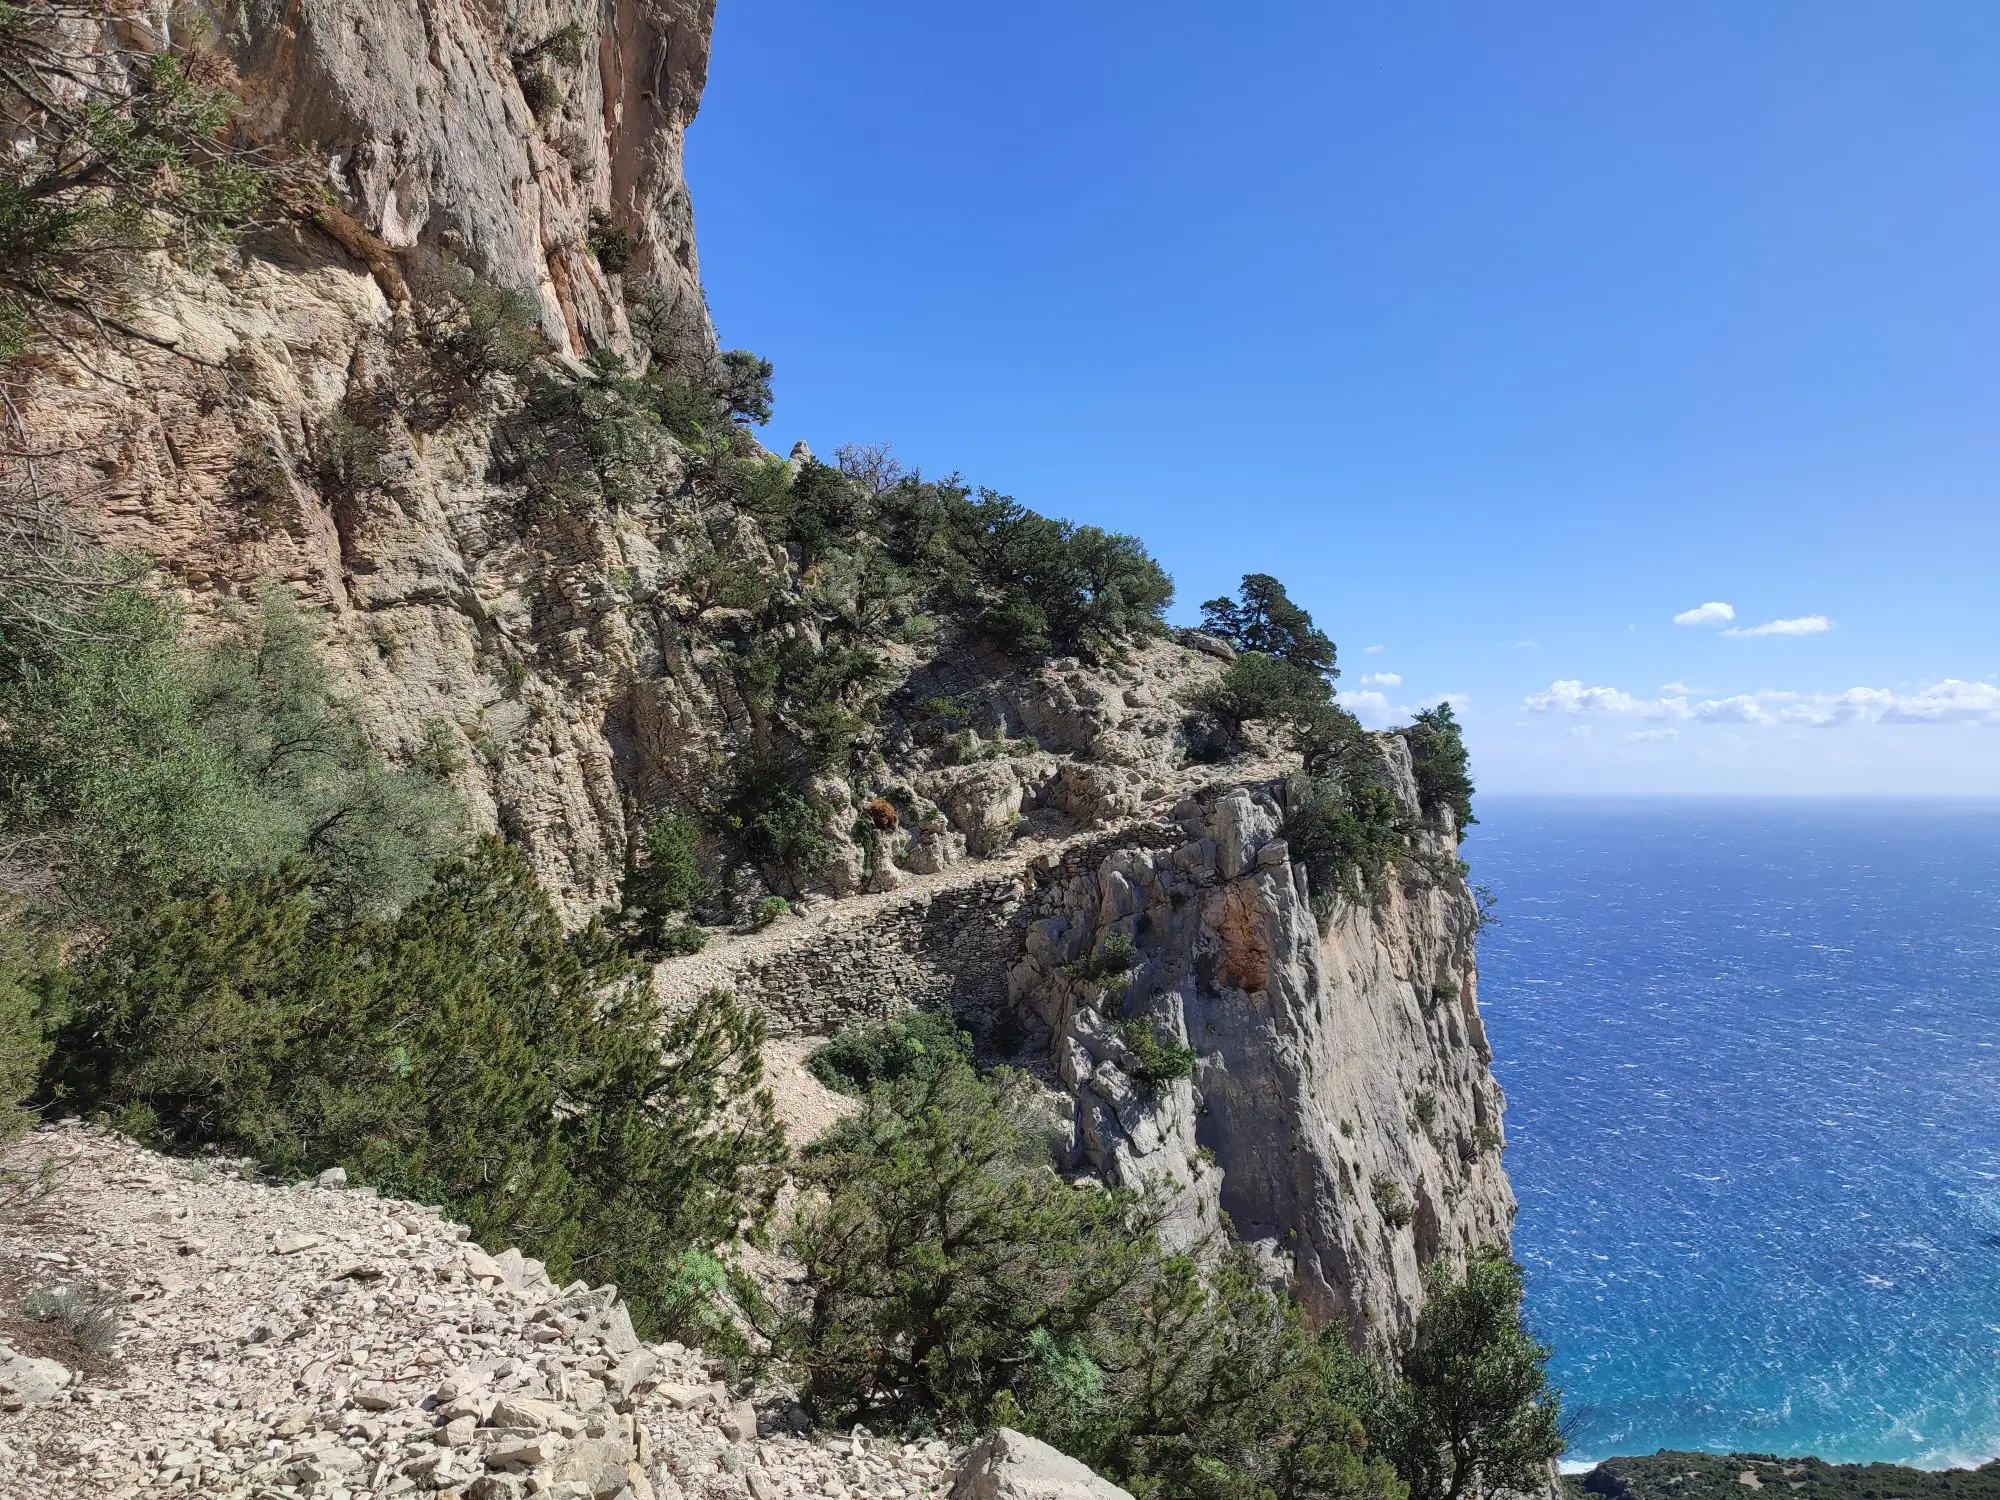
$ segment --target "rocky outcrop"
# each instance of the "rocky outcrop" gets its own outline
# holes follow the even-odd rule
[[[1172,811],[1177,837],[1119,849],[1045,891],[1010,979],[1010,999],[1042,1022],[1057,1073],[1076,1101],[1074,1159],[1120,1184],[1164,1186],[1177,1205],[1168,1233],[1190,1243],[1222,1213],[1282,1278],[1291,1276],[1315,1316],[1346,1321],[1356,1339],[1380,1344],[1409,1326],[1421,1301],[1421,1266],[1439,1252],[1507,1242],[1515,1205],[1500,1159],[1501,1099],[1476,1002],[1476,909],[1457,867],[1450,829],[1422,822],[1405,742],[1383,735],[1384,776],[1422,831],[1375,902],[1334,901],[1324,923],[1315,915],[1309,878],[1282,838],[1286,781],[1219,789],[1185,800]],[[1193,1050],[1188,1077],[1161,1077],[1151,1047]]]
[[[1166,799],[1097,832],[1023,843],[893,892],[830,903],[760,934],[659,966],[657,985],[668,1007],[686,1006],[717,985],[763,1005],[777,1033],[799,1038],[910,1008],[948,1009],[975,1030],[986,1053],[1042,1072],[1069,1118],[1068,1169],[1163,1195],[1168,1240],[1191,1247],[1224,1221],[1257,1251],[1275,1283],[1293,1282],[1316,1318],[1341,1320],[1357,1341],[1382,1347],[1411,1325],[1422,1300],[1422,1267],[1437,1254],[1508,1242],[1515,1205],[1501,1160],[1503,1104],[1478,1007],[1474,944],[1480,918],[1458,866],[1453,831],[1423,814],[1404,740],[1380,735],[1381,772],[1413,826],[1413,845],[1373,900],[1336,899],[1317,912],[1310,877],[1282,833],[1293,785],[1282,775],[1202,785],[1203,767],[1183,768]],[[1183,1068],[1165,1065],[1178,1047],[1193,1055]]]
[[[508,830],[574,920],[611,898],[623,859],[627,810],[647,779],[709,767],[725,737],[726,712],[656,603],[689,545],[677,451],[665,443],[645,502],[537,528],[524,521],[521,488],[492,477],[497,402],[426,395],[436,381],[413,331],[408,288],[435,256],[529,295],[558,362],[601,348],[642,356],[629,316],[643,310],[647,345],[706,357],[714,348],[699,279],[681,152],[705,82],[713,0],[536,0],[498,8],[444,0],[258,0],[214,25],[212,8],[147,3],[65,21],[80,56],[91,53],[94,26],[128,50],[223,51],[240,76],[247,133],[323,166],[328,208],[264,227],[208,272],[156,255],[133,268],[120,321],[137,335],[50,345],[9,365],[6,484],[66,500],[85,538],[157,561],[160,585],[184,598],[198,630],[210,629],[274,580],[297,596],[376,741],[394,755],[443,739],[461,764],[456,783],[477,824]],[[613,237],[626,254],[593,252]]]

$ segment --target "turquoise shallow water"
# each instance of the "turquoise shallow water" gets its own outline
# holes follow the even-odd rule
[[[1521,1202],[1515,1249],[1528,1271],[1530,1319],[1556,1349],[1553,1365],[1572,1421],[1571,1460],[1672,1448],[1793,1452],[1938,1466],[2000,1455],[2000,803],[1586,801],[1484,798],[1464,853],[1502,920],[1481,937],[1482,999],[1508,1105],[1508,1166]]]

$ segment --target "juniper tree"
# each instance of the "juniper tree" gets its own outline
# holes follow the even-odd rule
[[[1201,605],[1205,629],[1234,643],[1241,650],[1273,657],[1330,679],[1337,676],[1336,649],[1331,639],[1314,626],[1309,613],[1291,601],[1283,585],[1273,576],[1255,573],[1242,576],[1237,598],[1219,597]]]
[[[547,1262],[553,1276],[616,1281],[645,1325],[671,1301],[674,1261],[683,1251],[709,1251],[767,1218],[786,1152],[761,1075],[762,1015],[715,994],[661,1025],[645,972],[596,927],[570,936],[518,852],[489,836],[470,855],[442,866],[430,887],[395,918],[327,930],[296,873],[283,872],[156,908],[85,961],[48,977],[53,1004],[64,1015],[48,1077],[49,1096],[173,1150],[213,1146],[254,1156],[290,1176],[342,1165],[360,1181],[445,1208],[484,1240],[518,1243]]]

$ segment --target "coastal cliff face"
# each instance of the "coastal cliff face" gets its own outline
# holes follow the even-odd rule
[[[214,628],[274,579],[299,599],[377,743],[400,758],[445,736],[473,820],[513,837],[574,922],[614,899],[639,810],[719,786],[759,733],[732,668],[731,609],[705,594],[699,572],[720,554],[797,594],[817,587],[689,448],[668,438],[650,453],[647,483],[617,503],[539,515],[493,461],[504,402],[426,406],[410,286],[439,258],[526,293],[556,360],[712,351],[681,156],[706,73],[713,0],[566,0],[502,7],[403,0],[250,0],[199,33],[181,6],[156,5],[126,31],[228,52],[257,134],[309,148],[339,211],[261,232],[210,273],[155,259],[120,315],[141,335],[21,359],[9,394],[43,486],[66,497],[91,540],[152,558],[202,628]],[[1222,1215],[1325,1318],[1378,1346],[1415,1319],[1422,1263],[1439,1252],[1506,1241],[1514,1204],[1499,1157],[1501,1102],[1476,1004],[1476,911],[1456,862],[1453,831],[1423,809],[1402,739],[1379,737],[1384,776],[1415,830],[1413,850],[1372,900],[1334,900],[1323,922],[1282,834],[1289,766],[1247,751],[1219,766],[1187,695],[1223,669],[1218,643],[1153,641],[1112,662],[1011,659],[950,617],[879,645],[893,686],[865,777],[822,776],[812,790],[831,852],[809,889],[808,916],[660,967],[662,1000],[684,1004],[719,982],[767,1005],[780,1031],[806,1036],[912,1004],[948,1004],[977,1021],[986,1050],[1031,1062],[1069,1104],[1072,1167],[1124,1184],[1160,1183],[1176,1204],[1169,1232],[1189,1242]],[[953,700],[978,755],[945,755],[923,736],[917,704]],[[616,272],[589,245],[609,227],[630,247]],[[1185,1046],[1192,1070],[1167,1077],[1154,1053]],[[783,467],[739,434],[738,458]],[[366,432],[366,473],[343,455]]]
[[[1455,842],[1448,827],[1421,825],[1416,851],[1372,904],[1338,900],[1322,928],[1304,867],[1292,861],[1282,830],[1289,783],[1269,780],[1186,797],[1171,812],[1180,841],[1120,848],[1048,892],[1010,977],[1010,994],[1048,1026],[1057,1072],[1076,1098],[1076,1155],[1110,1180],[1132,1186],[1161,1181],[1177,1191],[1173,1236],[1191,1243],[1220,1211],[1320,1320],[1343,1320],[1355,1340],[1381,1346],[1409,1328],[1421,1298],[1421,1267],[1438,1253],[1507,1242],[1515,1205],[1499,1156],[1501,1106],[1476,1001],[1476,908],[1455,865]],[[1387,779],[1406,809],[1422,818],[1404,741],[1380,737]],[[1155,1053],[1163,1045],[1193,1051],[1191,1076],[1163,1080]]]

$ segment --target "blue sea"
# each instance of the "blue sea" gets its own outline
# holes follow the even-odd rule
[[[1514,1246],[1527,1271],[1530,1322],[1555,1349],[1552,1365],[1570,1421],[1572,1462],[1668,1448],[1771,1452],[1945,1467],[2000,1455],[2000,802],[1484,799],[1463,853],[1499,903],[1481,942],[1482,1002],[1508,1107],[1508,1165],[1521,1205]]]

